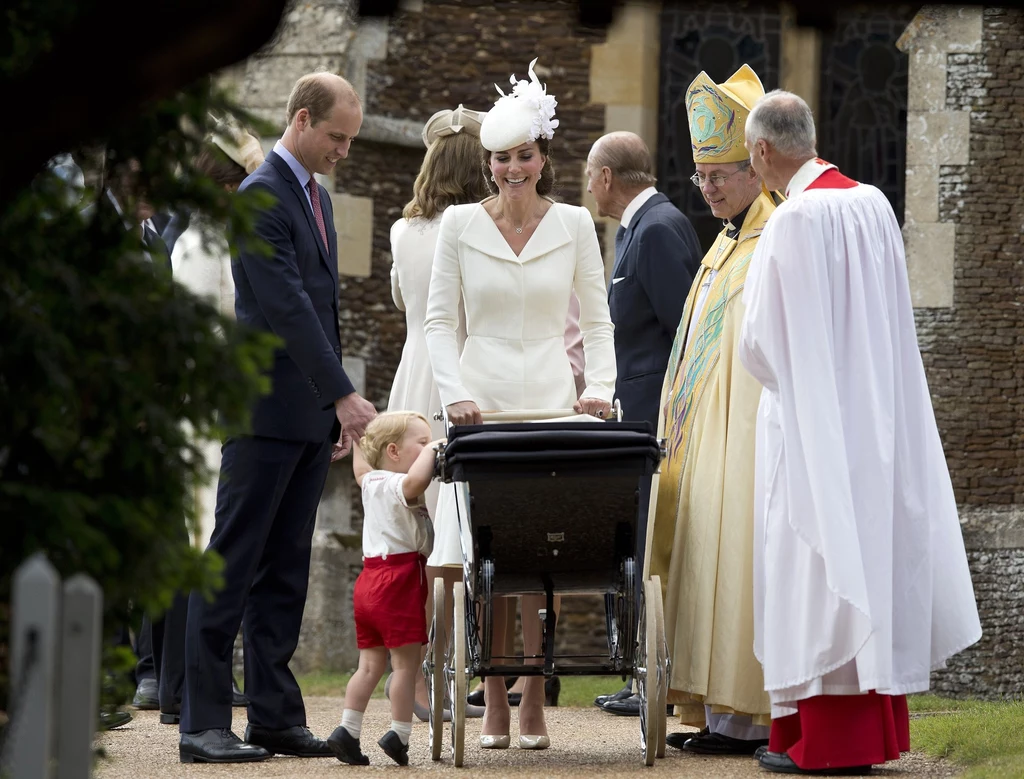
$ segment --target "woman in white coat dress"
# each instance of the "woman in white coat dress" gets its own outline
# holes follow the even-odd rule
[[[444,437],[443,423],[432,420],[441,405],[431,368],[423,328],[432,263],[442,212],[450,205],[478,202],[489,194],[480,167],[482,148],[479,141],[480,124],[483,114],[460,106],[456,110],[439,111],[426,122],[422,135],[427,151],[414,184],[412,200],[405,206],[402,217],[391,227],[392,271],[392,297],[397,308],[405,313],[407,335],[389,399],[388,411],[403,410],[420,412],[430,420],[434,439]],[[453,581],[461,581],[461,550],[456,522],[438,522],[439,491],[442,514],[454,515],[453,485],[442,485],[434,480],[424,496],[428,510],[435,523],[434,548],[427,562],[428,592],[432,590],[434,577],[443,576],[450,594]],[[417,675],[415,714],[421,719],[427,719],[428,700],[423,677]],[[457,329],[457,342],[460,350],[465,337],[460,304],[460,323]],[[468,706],[468,716],[482,716],[482,707]],[[426,607],[428,625],[432,618],[432,599],[428,597]]]
[[[481,128],[481,143],[489,153],[485,167],[498,195],[478,204],[449,207],[442,217],[432,273],[424,328],[436,383],[451,424],[480,423],[482,410],[570,408],[605,419],[610,412],[615,380],[613,329],[608,310],[603,265],[592,217],[585,209],[553,202],[548,196],[554,183],[548,143],[558,122],[552,120],[555,103],[536,78],[530,64],[531,82],[520,81],[509,96],[503,96],[487,114]],[[539,675],[526,681],[519,710],[519,747],[535,749],[550,745],[544,720],[544,680]],[[480,744],[487,749],[509,746],[510,710],[502,677],[489,677],[485,683],[486,708]],[[565,324],[572,291],[578,296],[585,357],[586,387],[578,401],[572,368],[565,349]],[[524,654],[540,654],[540,624],[524,617]],[[493,645],[503,646],[506,599],[495,599]],[[460,295],[465,307],[467,339],[460,357],[458,337]],[[543,596],[523,596],[524,616],[543,608]]]
[[[223,316],[234,319],[234,286],[231,270],[231,260],[225,226],[213,223],[200,211],[191,217],[189,226],[175,242],[171,257],[173,277],[197,295],[205,298],[217,308]],[[192,167],[228,191],[235,192],[244,179],[264,161],[264,155],[258,140],[252,135],[225,125],[220,125],[194,161]],[[197,487],[195,495],[197,546],[206,549],[213,529],[216,500],[216,481]],[[221,456],[219,441],[200,442],[206,465],[214,475],[219,472]]]

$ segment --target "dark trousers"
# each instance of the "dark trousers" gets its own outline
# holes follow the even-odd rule
[[[153,621],[148,613],[144,614],[136,644],[136,652],[139,658],[136,668],[136,679],[152,678],[157,680],[161,711],[173,711],[180,705],[184,680],[185,648],[185,635],[188,598],[187,594],[176,593],[170,607],[160,618]],[[183,521],[180,528],[179,541],[188,542],[188,531]]]
[[[330,442],[310,443],[258,437],[237,437],[224,443],[218,488],[215,525],[209,546],[224,558],[224,586],[209,602],[197,591],[189,596],[186,637],[185,682],[179,731],[189,733],[232,726],[231,668],[234,639],[243,624],[245,679],[249,723],[273,730],[306,724],[303,700],[289,663],[297,644],[306,596],[315,516],[330,464]]]

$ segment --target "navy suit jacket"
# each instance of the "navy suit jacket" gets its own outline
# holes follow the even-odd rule
[[[631,421],[650,421],[653,433],[657,430],[662,385],[670,354],[685,302],[702,257],[698,238],[690,222],[664,194],[658,193],[650,198],[633,217],[617,250],[609,293],[609,307],[613,323],[617,370],[616,395],[623,407],[623,419]]]
[[[332,202],[326,190],[317,183],[329,243],[325,247],[305,193],[285,160],[271,151],[262,165],[244,180],[239,190],[262,189],[274,194],[276,203],[261,213],[255,223],[255,234],[270,246],[270,255],[245,239],[238,242],[238,255],[231,265],[236,289],[235,309],[238,322],[279,335],[285,346],[276,350],[270,375],[272,391],[257,403],[252,418],[253,435],[288,440],[320,442],[329,437],[336,441],[339,431],[333,401],[355,391],[343,368],[338,319],[337,235],[334,227]]]

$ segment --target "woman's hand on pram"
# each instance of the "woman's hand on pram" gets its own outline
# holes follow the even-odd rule
[[[597,417],[601,419],[606,419],[610,418],[611,410],[611,404],[606,401],[590,397],[582,397],[575,403],[573,407],[576,412],[580,414],[586,414]]]
[[[453,425],[476,424],[482,424],[482,415],[480,409],[474,401],[468,400],[466,401],[460,401],[447,406],[447,410],[448,424]]]

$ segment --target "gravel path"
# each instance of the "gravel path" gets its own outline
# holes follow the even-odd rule
[[[434,764],[429,757],[427,724],[415,721],[409,767],[401,772],[402,777],[453,775],[465,777],[547,776],[570,777],[626,776],[720,777],[724,779],[770,776],[751,758],[705,758],[668,748],[666,757],[649,770],[643,766],[639,751],[638,719],[614,717],[595,709],[558,707],[545,710],[553,743],[549,750],[530,752],[513,747],[507,750],[480,750],[477,744],[481,719],[467,721],[466,758],[463,769],[455,769],[449,756]],[[95,779],[140,779],[172,777],[342,777],[357,770],[332,758],[306,759],[282,757],[247,765],[186,765],[178,762],[178,728],[159,724],[157,712],[133,712],[134,720],[123,728],[99,735],[99,743],[107,754],[95,764]],[[386,700],[371,700],[364,722],[363,749],[372,762],[362,773],[398,769],[375,743],[391,724]],[[957,776],[951,765],[915,753],[872,773],[876,776],[909,779]],[[324,697],[306,699],[308,722],[314,734],[327,737],[341,718],[342,698]],[[241,737],[245,728],[245,709],[235,709],[234,730]],[[516,717],[513,713],[512,734],[517,735]],[[683,729],[669,720],[670,731]]]

